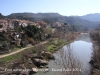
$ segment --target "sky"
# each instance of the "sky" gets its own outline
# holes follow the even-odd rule
[[[11,14],[12,13],[21,13],[25,12],[36,13],[49,13],[51,12],[58,13],[65,16],[76,16],[76,15],[80,16],[92,13],[100,13],[100,0],[0,0],[0,13],[1,13],[6,16],[7,15]]]

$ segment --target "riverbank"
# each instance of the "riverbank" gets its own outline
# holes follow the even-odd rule
[[[53,39],[49,39],[48,42],[47,42],[43,44],[39,44],[32,47],[24,50],[15,54],[5,57],[0,60],[0,66],[4,68],[2,69],[9,68],[19,68],[17,69],[21,68],[25,68],[30,69],[38,67],[42,67],[41,68],[48,64],[48,60],[54,59],[53,53],[58,50],[63,46],[69,43],[71,40],[69,41],[65,40],[67,39],[62,39],[54,38]],[[32,72],[34,72],[33,69]],[[21,72],[20,74],[22,74]],[[23,65],[25,66],[22,66]],[[12,75],[12,72],[11,73]]]
[[[81,69],[84,74],[84,75],[88,75],[89,72],[90,72],[90,68],[88,67],[90,67],[89,63],[88,63],[91,57],[92,50],[91,52],[92,43],[90,39],[89,38],[88,34],[80,34],[75,40],[71,42],[72,43],[67,42],[68,45],[64,45],[62,48],[52,54],[55,56],[55,60],[50,60],[48,65],[47,65],[49,72],[44,73],[42,70],[42,72],[38,72],[38,73],[34,75],[45,75],[43,74],[48,75],[53,75],[55,73],[55,75],[59,75],[59,74],[59,73],[62,73],[58,71],[56,72],[57,71],[53,72],[52,73],[52,68],[58,69],[59,66],[61,69],[61,65],[62,67],[65,63],[67,65],[64,67],[69,68],[70,68],[68,62],[68,61],[65,61],[63,59],[63,64],[59,61],[62,61],[63,58],[62,57],[69,59],[69,56],[68,54],[70,54],[66,51],[70,50],[71,51],[70,55],[72,53],[73,54],[73,58],[72,57],[70,58],[75,59],[76,60],[71,62],[77,64],[75,63],[79,64],[74,66],[77,66],[77,68],[81,67]],[[67,53],[65,55],[67,56],[65,56],[62,54]],[[75,75],[79,75],[80,74],[76,74],[74,73],[73,75],[75,74]],[[60,74],[60,75],[62,75],[65,73],[63,71],[63,74]],[[64,53],[63,52],[64,49]],[[69,60],[69,61],[69,62],[71,61]],[[84,67],[84,71],[83,69]],[[88,73],[86,73],[87,71]],[[80,65],[82,66],[79,66]],[[67,72],[66,73],[67,75]]]
[[[100,33],[99,35],[100,31],[100,30],[97,29],[97,30],[92,31],[90,34],[91,39],[93,44],[93,51],[92,55],[91,60],[89,63],[91,64],[91,75],[100,75]]]
[[[25,68],[30,68],[31,69],[35,67],[36,67],[38,66],[34,63],[34,59],[33,58],[39,59],[42,58],[41,60],[42,62],[44,65],[45,63],[43,63],[45,61],[47,64],[48,61],[46,60],[54,59],[52,55],[53,54],[52,53],[56,51],[64,45],[67,44],[65,40],[60,40],[56,38],[55,39],[49,40],[50,41],[43,44],[40,44],[33,46],[32,47],[27,49],[27,48],[24,50],[15,54],[10,55],[1,59],[0,60],[0,66],[4,68],[2,69],[9,68],[14,68],[12,67],[13,65],[15,69],[16,67],[19,68],[20,68],[20,65],[25,64],[24,65]],[[44,55],[47,51],[49,55],[51,55],[51,56],[52,57],[48,56],[45,57],[45,55],[41,57],[41,56],[43,53],[41,52],[45,51]],[[15,65],[15,64],[19,64],[19,65]],[[39,67],[41,67],[40,65]],[[21,68],[23,68],[22,66]]]
[[[53,53],[59,49],[63,46],[68,43],[67,41],[62,39],[63,40],[60,40],[56,38],[56,39],[51,40],[46,46],[47,51],[51,52],[52,53]]]

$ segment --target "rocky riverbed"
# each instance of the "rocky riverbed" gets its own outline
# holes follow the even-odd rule
[[[22,61],[18,61],[11,63],[7,64],[3,64],[5,65],[5,68],[2,64],[2,67],[0,67],[0,75],[10,75],[8,74],[13,75],[20,75],[18,74],[24,75],[22,74],[26,75],[30,75],[35,73],[38,71],[35,69],[40,68],[42,68],[46,65],[48,64],[48,60],[53,59],[54,59],[54,55],[53,57],[52,53],[46,51],[42,51],[41,50],[40,55],[37,55],[36,53],[28,55],[27,57],[26,55],[27,59],[27,60],[22,59]],[[26,60],[27,62],[28,63],[25,62]]]

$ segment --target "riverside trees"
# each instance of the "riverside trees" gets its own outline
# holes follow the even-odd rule
[[[98,26],[95,30],[90,33],[90,36],[93,42],[93,53],[90,63],[92,66],[92,72],[90,72],[94,75],[99,75],[100,73],[100,26]]]

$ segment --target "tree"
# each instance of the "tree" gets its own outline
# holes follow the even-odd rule
[[[0,28],[4,27],[2,26],[4,25],[0,25]]]
[[[25,30],[25,31],[29,38],[30,37],[35,39],[33,40],[42,40],[43,29],[37,27],[33,25],[29,25],[23,29]]]

